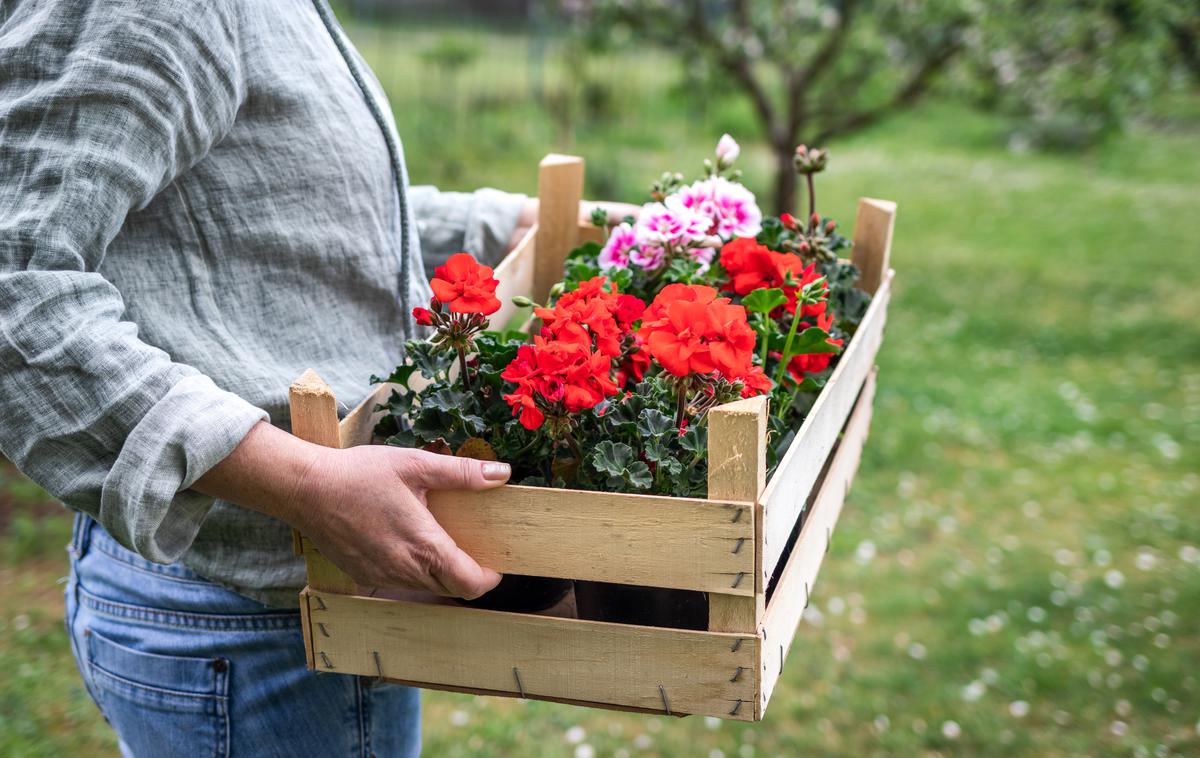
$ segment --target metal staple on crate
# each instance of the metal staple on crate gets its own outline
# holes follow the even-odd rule
[[[316,602],[318,606],[318,610],[324,611],[328,609],[321,596],[314,595],[313,598]]]
[[[827,542],[825,552],[828,553],[830,549],[831,545],[831,527],[826,527],[827,538]]]
[[[664,687],[661,684],[658,686],[663,703],[664,709],[666,715],[672,715],[669,703],[666,692]]]
[[[730,588],[737,588],[741,582],[745,575],[745,571],[739,571],[736,576]]]
[[[737,666],[735,672],[733,676],[730,680],[730,682],[737,682],[740,677],[742,673],[745,669],[741,666]]]
[[[384,675],[382,667],[380,654],[376,651],[372,651],[373,657],[376,665],[378,677],[378,682],[382,683],[384,679]]]
[[[739,697],[732,709],[729,713],[730,716],[734,716],[738,713],[743,702]]]
[[[324,637],[328,638],[331,636],[328,631],[325,624],[322,622],[317,622],[317,625],[321,632]]]
[[[742,644],[743,640],[740,638],[735,640],[731,648],[731,652],[737,652],[740,648]]]
[[[333,669],[334,667],[331,661],[327,655],[324,651],[320,651],[319,654],[325,666],[330,669]]]
[[[512,669],[517,686],[519,694],[522,699],[527,699],[527,698],[517,666]]]
[[[735,514],[730,523],[737,523],[740,519],[745,509],[744,507],[736,507]]]
[[[809,606],[809,599],[810,601],[808,581],[804,582],[805,596],[805,602],[804,609],[807,609]]]
[[[735,546],[731,553],[735,554],[739,553],[742,547],[746,540],[746,537],[739,537]]]

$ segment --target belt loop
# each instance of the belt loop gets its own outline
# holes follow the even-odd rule
[[[96,523],[89,515],[78,510],[75,514],[72,534],[71,551],[74,559],[79,560],[87,553],[90,546],[92,531]]]

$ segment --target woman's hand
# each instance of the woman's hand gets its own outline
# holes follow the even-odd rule
[[[495,587],[501,575],[480,565],[459,548],[428,511],[425,496],[430,489],[484,490],[505,484],[511,474],[508,464],[438,455],[424,451],[383,446],[362,446],[342,450],[313,445],[264,423],[255,427],[232,454],[198,480],[192,489],[279,517],[306,535],[328,559],[362,585],[370,587],[401,587],[472,599]]]

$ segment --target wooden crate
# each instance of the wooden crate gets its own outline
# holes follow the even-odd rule
[[[484,492],[430,492],[429,508],[454,540],[479,562],[500,572],[708,592],[710,611],[707,632],[595,622],[570,617],[570,608],[535,615],[473,609],[427,595],[363,588],[321,556],[307,539],[297,534],[297,550],[307,561],[308,583],[300,598],[309,667],[318,671],[364,675],[434,689],[547,700],[613,709],[758,720],[763,717],[858,464],[870,423],[875,387],[874,360],[882,339],[893,273],[888,267],[895,204],[866,198],[859,204],[853,260],[864,272],[861,286],[874,293],[872,303],[824,389],[769,482],[766,477],[767,398],[740,399],[709,412],[709,499],[588,492],[510,485]],[[540,299],[561,276],[563,256],[582,240],[599,238],[599,230],[577,220],[584,166],[579,158],[551,155],[541,162],[539,177],[540,223],[496,269],[505,308],[493,323],[504,323],[512,296],[524,293]],[[371,443],[377,404],[392,388],[381,387],[340,421],[330,388],[311,369],[291,387],[293,434],[333,448]],[[785,566],[775,571],[794,536]]]

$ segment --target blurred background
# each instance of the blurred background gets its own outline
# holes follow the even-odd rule
[[[1194,2],[967,0],[605,2],[360,0],[336,5],[337,13],[390,96],[414,183],[535,192],[536,163],[548,151],[585,156],[589,197],[638,202],[664,170],[696,177],[723,131],[742,142],[745,178],[767,212],[796,207],[788,160],[797,142],[831,147],[831,168],[819,178],[818,209],[852,226],[856,199],[865,194],[899,202],[893,261],[898,274],[867,453],[766,720],[758,725],[631,715],[545,704],[432,693],[425,699],[427,755],[603,756],[986,755],[1200,755],[1200,143],[1200,11]],[[0,755],[116,755],[114,739],[79,684],[60,619],[69,516],[4,461],[0,463]]]

